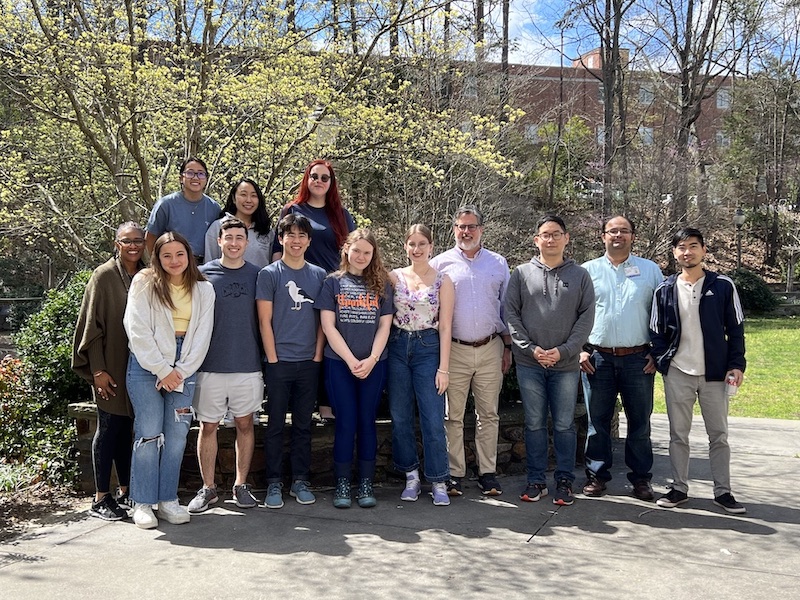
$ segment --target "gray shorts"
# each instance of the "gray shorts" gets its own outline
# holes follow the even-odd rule
[[[264,395],[264,385],[262,373],[258,371],[249,373],[227,373],[197,372],[196,387],[193,404],[197,419],[202,422],[212,423],[221,421],[228,410],[236,417],[244,417],[260,410]]]

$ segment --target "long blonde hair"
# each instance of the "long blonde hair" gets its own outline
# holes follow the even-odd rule
[[[341,257],[340,268],[334,275],[340,278],[347,272],[350,265],[348,258],[348,251],[351,246],[359,240],[363,240],[369,243],[373,249],[373,255],[369,265],[365,268],[363,273],[368,289],[382,298],[385,296],[385,289],[388,278],[387,271],[383,265],[378,245],[373,233],[368,229],[357,229],[350,233],[347,237],[341,249]]]
[[[159,236],[154,245],[151,267],[143,271],[150,281],[154,295],[163,305],[171,309],[175,309],[170,292],[168,275],[161,264],[159,254],[164,245],[171,242],[180,242],[186,250],[188,261],[187,267],[183,274],[182,286],[190,295],[196,282],[206,280],[198,268],[189,242],[177,232],[168,231]]]

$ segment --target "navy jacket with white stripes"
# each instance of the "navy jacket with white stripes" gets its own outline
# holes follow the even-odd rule
[[[734,283],[729,277],[706,270],[700,299],[699,312],[705,355],[705,380],[710,381],[723,381],[728,371],[732,369],[745,370],[746,364],[742,305]],[[667,374],[672,359],[680,344],[681,324],[678,306],[677,274],[672,274],[655,291],[652,304],[650,324],[650,334],[653,347],[651,353],[655,360],[658,371]]]

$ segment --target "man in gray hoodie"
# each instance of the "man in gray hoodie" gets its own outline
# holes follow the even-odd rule
[[[538,221],[534,241],[541,255],[515,269],[511,276],[505,299],[505,314],[513,342],[513,353],[525,415],[525,434],[527,473],[527,485],[519,497],[524,501],[535,502],[548,494],[545,473],[548,461],[548,412],[552,415],[556,461],[554,505],[571,505],[574,500],[572,490],[577,440],[574,418],[579,382],[579,355],[592,329],[595,309],[593,285],[589,273],[572,260],[563,258],[569,238],[564,221],[558,216],[548,215]]]

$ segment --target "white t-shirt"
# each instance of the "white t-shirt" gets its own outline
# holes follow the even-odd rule
[[[705,365],[704,346],[699,313],[699,307],[705,275],[693,284],[678,278],[676,284],[678,292],[678,303],[681,326],[681,335],[677,350],[670,365],[675,367],[688,375],[705,376]]]

